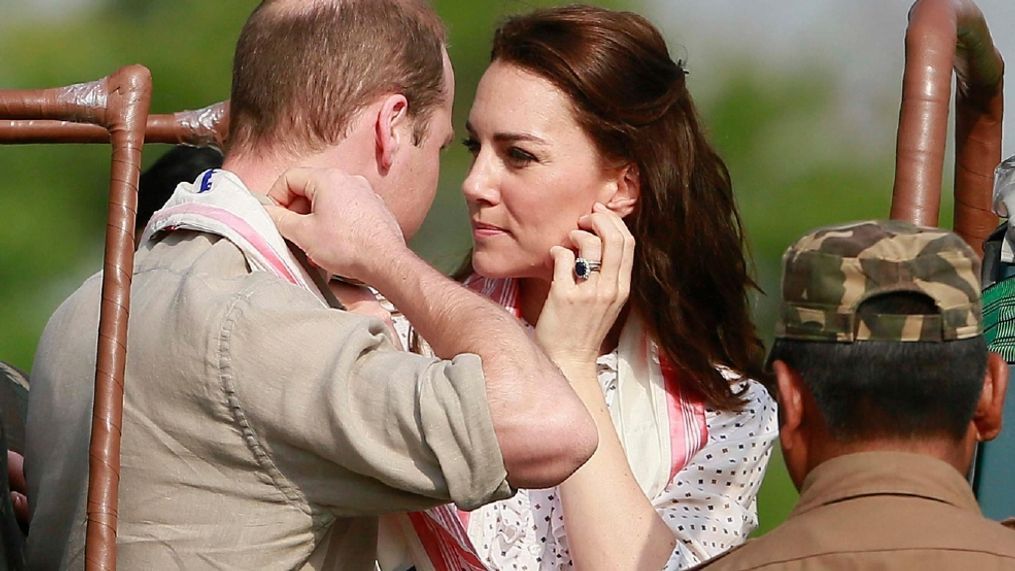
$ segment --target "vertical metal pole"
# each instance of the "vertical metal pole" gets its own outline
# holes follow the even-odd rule
[[[134,251],[134,224],[142,150],[151,95],[151,73],[143,66],[128,66],[108,78],[107,122],[113,147],[109,207],[106,236],[92,426],[89,456],[89,480],[87,506],[86,570],[116,569],[116,541],[121,437],[127,330]]]

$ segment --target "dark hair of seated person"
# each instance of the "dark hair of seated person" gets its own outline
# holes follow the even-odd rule
[[[984,383],[987,349],[983,335],[970,339],[936,342],[860,341],[850,343],[818,342],[778,339],[774,343],[769,361],[781,360],[797,372],[812,395],[833,439],[847,444],[877,439],[914,440],[946,438],[960,440],[968,428]],[[941,313],[930,297],[919,294],[906,292],[881,295],[865,301],[858,309],[858,318],[869,314],[928,315]]]
[[[140,175],[135,235],[139,238],[152,215],[164,205],[181,182],[193,182],[199,174],[211,168],[220,168],[223,162],[223,155],[219,150],[208,147],[197,147],[178,145],[163,155]]]

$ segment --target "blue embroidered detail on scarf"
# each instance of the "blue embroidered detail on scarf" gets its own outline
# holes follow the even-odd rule
[[[203,193],[209,191],[211,188],[211,179],[216,170],[217,169],[210,169],[203,174],[198,193]]]

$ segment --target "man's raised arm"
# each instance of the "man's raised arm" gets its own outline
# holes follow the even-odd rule
[[[527,488],[551,487],[562,481],[590,457],[599,442],[595,424],[559,369],[549,360],[515,318],[496,305],[452,281],[417,257],[405,244],[399,225],[363,177],[348,176],[338,170],[291,169],[277,181],[268,195],[281,206],[267,208],[282,234],[303,249],[312,261],[329,272],[370,283],[401,310],[443,359],[470,352],[482,359],[491,416],[511,486]]]

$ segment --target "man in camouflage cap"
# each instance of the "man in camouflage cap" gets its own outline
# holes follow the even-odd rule
[[[784,254],[780,313],[770,361],[777,380],[781,422],[780,439],[787,468],[802,497],[787,521],[765,536],[752,541],[707,565],[711,569],[791,568],[796,569],[1015,569],[1015,533],[982,517],[967,480],[976,443],[999,434],[1008,367],[997,355],[987,352],[982,333],[978,257],[958,236],[948,231],[893,221],[868,221],[818,229],[797,240]]]

